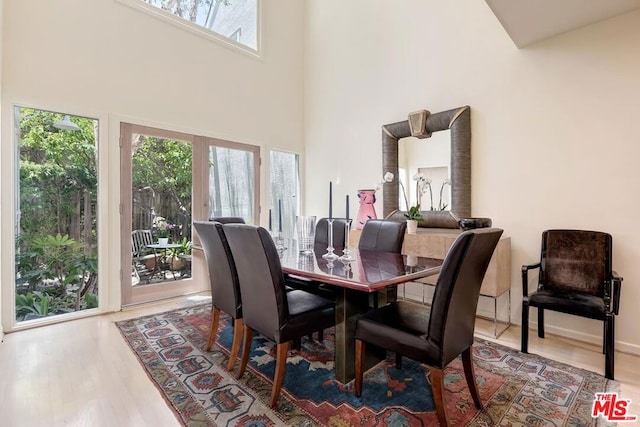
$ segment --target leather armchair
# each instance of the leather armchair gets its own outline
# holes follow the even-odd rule
[[[605,376],[610,379],[614,379],[615,327],[615,317],[619,311],[619,306],[622,278],[612,268],[612,236],[606,233],[594,231],[558,229],[560,230],[547,230],[542,233],[541,259],[539,263],[522,266],[522,284],[523,288],[521,352],[528,353],[528,337],[529,307],[536,307],[538,311],[538,336],[544,339],[544,311],[549,310],[603,321],[603,351],[605,355]],[[529,294],[529,270],[539,270],[536,290]]]

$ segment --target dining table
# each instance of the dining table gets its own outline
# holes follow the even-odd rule
[[[357,319],[376,305],[388,303],[396,297],[396,286],[439,273],[443,260],[402,254],[349,248],[350,260],[342,258],[332,259],[322,258],[327,252],[327,246],[323,244],[316,244],[312,253],[303,253],[299,251],[295,240],[289,240],[286,244],[278,246],[282,270],[286,274],[321,282],[327,286],[332,287],[336,297],[335,314],[335,365],[336,379],[345,385],[355,377],[355,327]],[[372,347],[365,358],[365,368],[369,368],[384,359],[385,353]],[[334,248],[334,253],[340,257],[343,253],[343,248]]]

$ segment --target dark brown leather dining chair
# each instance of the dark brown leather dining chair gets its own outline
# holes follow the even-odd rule
[[[234,330],[231,350],[227,366],[227,370],[232,370],[238,354],[243,329],[242,308],[242,301],[235,263],[221,222],[193,221],[194,226],[199,236],[207,262],[212,300],[212,320],[206,350],[210,350],[216,338],[221,311],[231,316],[234,320],[233,326]]]
[[[359,242],[358,248],[362,250],[369,250],[385,252],[401,253],[402,247],[404,240],[406,228],[406,221],[398,221],[378,219],[367,220],[362,230]]]
[[[333,223],[333,246],[336,248],[343,248],[345,244],[346,218],[334,218]],[[316,245],[328,245],[328,218],[320,218],[316,225],[314,243]]]
[[[224,224],[236,223],[243,224],[245,223],[245,220],[241,217],[213,217],[209,218],[209,221],[215,221]]]
[[[334,302],[314,294],[300,290],[285,291],[285,277],[282,271],[278,252],[268,231],[264,228],[247,225],[229,224],[224,227],[237,269],[240,287],[243,298],[244,333],[242,358],[238,377],[242,376],[248,362],[254,330],[277,344],[275,371],[270,402],[271,407],[275,408],[284,378],[288,350],[291,342],[315,331],[333,326],[335,322]]]
[[[406,221],[399,221],[379,219],[371,219],[366,221],[361,233],[358,248],[360,250],[365,250],[382,252],[401,253],[406,230]],[[397,286],[393,286],[383,291],[379,291],[373,294],[373,299],[372,304],[375,309],[379,306],[381,293],[385,302],[394,301],[397,297]]]
[[[440,425],[448,426],[444,397],[444,368],[461,354],[467,384],[476,407],[481,410],[482,405],[473,371],[472,348],[474,337],[475,318],[481,285],[488,265],[503,230],[494,228],[486,228],[467,231],[460,234],[445,257],[437,282],[431,307],[405,301],[398,301],[368,312],[357,320],[355,332],[356,344],[356,367],[354,388],[356,396],[361,396],[363,382],[365,347],[369,344],[380,347],[429,365],[433,399]]]
[[[612,268],[612,235],[596,231],[558,229],[543,231],[542,236],[541,257],[539,263],[522,266],[522,282],[523,288],[521,350],[524,354],[528,352],[528,337],[529,307],[536,307],[538,311],[538,336],[544,339],[544,311],[549,310],[603,321],[603,351],[605,355],[605,377],[614,380],[615,328],[615,316],[618,315],[622,279]],[[529,294],[528,272],[533,269],[538,269],[537,289]]]

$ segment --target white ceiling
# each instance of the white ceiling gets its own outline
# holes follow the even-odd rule
[[[535,42],[603,20],[638,9],[640,9],[640,0],[485,0],[489,6],[518,48],[520,48]]]

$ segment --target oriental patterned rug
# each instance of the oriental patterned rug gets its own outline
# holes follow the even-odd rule
[[[232,330],[228,317],[221,320],[219,340],[210,353],[203,351],[210,323],[210,303],[124,321],[117,322],[117,326],[150,377],[182,423],[191,426],[437,426],[427,367],[403,358],[403,369],[396,371],[393,356],[366,372],[362,397],[356,398],[352,391],[353,382],[344,385],[334,380],[333,361],[333,330],[328,330],[322,343],[304,338],[300,350],[290,352],[281,396],[276,411],[268,407],[275,362],[274,344],[258,335],[254,337],[249,365],[242,379],[238,380],[225,369],[232,337]],[[595,420],[590,416],[595,392],[618,391],[618,384],[594,373],[477,339],[474,348],[475,372],[484,409],[478,412],[469,394],[460,360],[456,360],[445,370],[447,412],[453,425],[483,426],[579,426],[606,425],[601,419]]]

